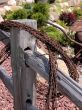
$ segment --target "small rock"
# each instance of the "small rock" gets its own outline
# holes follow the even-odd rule
[[[8,5],[16,5],[16,0],[9,0],[8,3]]]
[[[54,21],[58,20],[59,17],[57,13],[53,12],[50,12],[50,20]]]
[[[8,11],[12,9],[8,6],[4,6],[4,8],[7,12]]]
[[[26,0],[27,3],[33,3],[35,1],[33,0]]]
[[[4,20],[0,14],[0,22],[4,21]]]

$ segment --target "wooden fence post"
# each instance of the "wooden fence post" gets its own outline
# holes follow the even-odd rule
[[[12,27],[11,32],[11,51],[12,61],[13,77],[14,94],[14,109],[17,110],[27,110],[27,106],[26,102],[28,98],[29,99],[30,98],[33,102],[33,89],[34,91],[33,87],[35,87],[35,83],[36,77],[35,71],[33,71],[28,65],[28,67],[25,65],[24,52],[23,52],[26,48],[31,49],[34,53],[35,49],[36,39],[31,35],[27,32],[23,30],[16,28]],[[37,29],[37,22],[34,20],[21,20],[18,22],[24,23],[31,26],[32,27],[36,29]]]

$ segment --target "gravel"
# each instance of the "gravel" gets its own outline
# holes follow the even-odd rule
[[[14,110],[13,103],[13,98],[7,89],[4,85],[0,79],[0,110]],[[45,92],[46,88],[45,87],[46,83],[42,84],[44,83],[40,83],[40,80],[37,86],[37,91],[41,91],[43,92],[41,93],[38,92],[37,95],[36,106],[37,106],[39,110],[44,110],[45,108]],[[58,106],[57,110],[79,110],[70,100],[65,97],[61,98],[61,99],[57,101],[57,108]],[[2,65],[7,71],[9,74],[10,75],[12,75],[11,60],[10,56]],[[4,45],[1,41],[0,44],[0,52],[2,47],[3,49]]]

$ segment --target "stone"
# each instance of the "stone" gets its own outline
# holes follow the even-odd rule
[[[70,6],[76,6],[77,5],[78,6],[81,2],[81,0],[69,0],[68,2]]]
[[[0,22],[4,21],[4,20],[0,14]]]
[[[2,6],[0,9],[0,15],[4,15],[5,14],[5,10]]]
[[[8,5],[16,5],[16,0],[9,0],[8,3]]]
[[[0,4],[8,2],[8,0],[0,0]]]
[[[4,6],[5,11],[8,11],[12,9],[8,6]]]
[[[56,12],[51,12],[50,14],[50,18],[49,19],[53,21],[54,21],[58,20],[59,16]]]
[[[10,6],[11,10],[12,11],[24,8],[21,6]]]
[[[26,0],[27,3],[33,3],[35,1],[33,0]]]

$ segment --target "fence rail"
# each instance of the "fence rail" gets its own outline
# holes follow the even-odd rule
[[[47,58],[39,53],[40,52],[36,52],[36,39],[28,33],[27,32],[20,29],[12,28],[11,31],[10,39],[11,43],[12,65],[13,72],[12,77],[9,77],[7,72],[1,67],[0,70],[0,78],[1,78],[3,82],[12,94],[14,98],[15,101],[14,102],[15,110],[37,110],[35,107],[28,103],[25,102],[29,99],[34,103],[31,104],[35,105],[36,95],[35,96],[36,92],[35,83],[36,77],[36,73],[38,73],[44,78],[47,80],[49,79],[49,63]],[[61,70],[57,70],[57,78],[58,90],[60,91],[72,101],[82,110],[82,89],[73,79],[68,76],[65,75]],[[36,21],[32,20],[26,20],[24,21],[20,21],[35,28],[37,27],[36,25]],[[2,32],[2,35],[3,37],[7,35]],[[28,48],[27,50],[25,49]],[[25,50],[27,51],[24,51]]]
[[[60,91],[72,101],[81,109],[82,109],[82,88],[77,84],[78,83],[74,81],[70,76],[66,76],[61,70],[58,70],[57,73],[57,79],[58,87],[59,91]],[[49,74],[48,75],[49,71],[49,66],[48,59],[45,57],[41,55],[39,54],[41,53],[35,53],[35,55],[32,51],[28,50],[30,51],[25,52],[25,56],[26,64],[30,66],[35,72],[36,70],[36,73],[38,73],[44,78],[47,80],[48,80]]]

